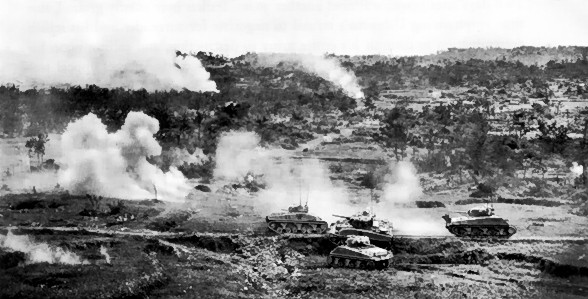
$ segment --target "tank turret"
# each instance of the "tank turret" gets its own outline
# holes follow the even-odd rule
[[[308,205],[302,206],[301,204],[297,206],[292,206],[288,208],[288,212],[291,213],[308,213],[309,209],[308,210]]]
[[[393,254],[389,251],[370,244],[370,239],[366,236],[349,236],[344,245],[339,246],[330,252],[329,256],[327,258],[328,265],[335,267],[345,267],[363,269],[383,269],[389,267]]]
[[[375,216],[376,215],[373,215],[367,211],[364,211],[364,212],[357,214],[353,216],[348,216],[332,215],[336,217],[345,219],[349,225],[350,225],[354,228],[359,229],[372,229]]]
[[[518,230],[513,226],[509,225],[508,220],[497,216],[494,213],[494,207],[491,205],[484,205],[486,206],[475,207],[467,211],[467,216],[456,217],[452,218],[447,214],[441,217],[446,221],[446,227],[449,231],[451,233],[459,237],[488,238],[508,238],[515,234]]]
[[[342,244],[347,237],[353,235],[364,236],[368,237],[372,244],[384,248],[390,248],[392,244],[392,224],[385,220],[377,219],[374,214],[367,211],[362,212],[352,216],[348,216],[332,215],[343,219],[336,222],[331,225],[332,241],[337,244]]]
[[[484,205],[486,206],[481,206],[475,207],[467,211],[468,216],[473,217],[483,217],[496,215],[494,213],[494,207],[491,205]]]

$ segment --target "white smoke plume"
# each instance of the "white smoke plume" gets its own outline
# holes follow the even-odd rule
[[[171,41],[165,38],[166,31],[159,28],[149,28],[149,19],[129,7],[128,9],[107,1],[89,1],[83,4],[71,1],[57,1],[43,4],[43,9],[38,9],[36,3],[29,1],[9,1],[3,4],[4,12],[0,14],[0,84],[12,83],[23,88],[94,84],[107,88],[121,87],[135,90],[144,88],[148,91],[173,89],[180,90],[184,88],[195,91],[216,91],[216,84],[209,80],[210,75],[202,66],[199,60],[190,56],[175,56],[179,41]]]
[[[422,189],[416,169],[412,163],[404,161],[394,162],[389,165],[391,173],[386,179],[383,190],[382,201],[375,207],[377,216],[393,221],[394,228],[399,234],[416,235],[447,235],[443,220],[438,216],[432,215],[428,215],[426,209],[420,209],[412,205],[422,194]]]
[[[358,83],[357,78],[353,72],[349,71],[342,67],[337,59],[316,55],[294,54],[258,54],[258,63],[263,65],[274,66],[281,62],[299,63],[302,69],[310,73],[314,73],[324,79],[329,81],[342,88],[347,95],[356,99],[360,99],[364,97],[364,95]]]
[[[31,172],[31,166],[38,166],[37,157],[31,159],[28,154],[28,149],[23,146],[27,138],[20,138],[1,143],[0,145],[0,175],[1,179],[0,186],[6,185],[10,192],[31,192],[34,186],[37,191],[50,190],[54,188],[57,182],[56,176],[53,171]],[[48,146],[46,152],[50,152]],[[0,190],[2,192],[7,190]]]
[[[53,247],[46,243],[39,243],[35,242],[25,235],[15,235],[9,231],[6,236],[0,235],[0,247],[15,251],[19,251],[25,253],[27,259],[26,263],[40,263],[45,262],[53,264],[55,263],[72,265],[79,264],[85,264],[89,262],[83,260],[76,254],[58,247]]]
[[[5,176],[0,184],[1,185],[6,184],[9,189],[11,193],[31,193],[34,187],[37,192],[42,192],[49,191],[53,190],[58,182],[57,175],[52,171],[45,171],[43,172],[34,172],[28,173],[22,172],[14,174],[8,177]]]
[[[584,170],[582,165],[580,165],[576,162],[573,162],[571,167],[570,168],[571,173],[572,173],[575,178],[579,177],[583,174]]]
[[[384,201],[391,203],[404,203],[413,201],[422,194],[422,190],[417,172],[414,166],[409,162],[402,161],[390,165],[391,175],[389,179],[384,186]]]
[[[356,208],[350,206],[346,189],[331,182],[328,169],[316,159],[308,159],[296,160],[291,158],[286,150],[278,149],[267,149],[259,146],[260,137],[253,132],[229,132],[220,138],[216,154],[216,167],[214,173],[215,177],[234,180],[241,179],[250,172],[262,176],[267,188],[260,190],[255,201],[255,209],[264,214],[281,211],[300,202],[304,205],[308,201],[310,213],[317,216],[330,223],[337,219],[331,214],[349,214],[357,212]]]
[[[101,244],[100,250],[100,254],[104,256],[107,264],[110,264],[111,262],[111,257],[107,251],[106,247],[105,247],[102,245]]]
[[[191,155],[188,150],[184,148],[177,148],[175,147],[168,150],[163,151],[162,156],[165,156],[166,159],[169,159],[171,166],[179,167],[185,164],[191,164],[200,165],[209,158],[203,153],[202,149],[197,148]]]
[[[65,169],[60,172],[59,180],[61,185],[75,194],[91,193],[97,195],[127,199],[145,199],[154,197],[154,184],[157,189],[159,199],[170,201],[183,201],[190,189],[186,179],[180,171],[172,166],[167,174],[147,161],[146,157],[160,155],[162,149],[153,136],[159,129],[159,124],[157,120],[140,112],[130,112],[120,130],[114,133],[108,133],[105,126],[96,115],[91,113],[69,124],[61,139],[63,156],[61,160]]]
[[[269,150],[259,146],[260,138],[255,132],[237,132],[233,131],[223,134],[219,140],[215,156],[216,165],[214,172],[214,176],[218,178],[233,179],[231,180],[243,178],[247,173],[251,172],[257,174],[261,174],[272,165],[272,155]]]

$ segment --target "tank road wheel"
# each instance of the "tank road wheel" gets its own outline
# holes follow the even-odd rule
[[[366,269],[367,267],[367,265],[365,261],[360,261],[356,262],[358,263],[358,268],[361,269]]]
[[[322,231],[322,226],[320,225],[315,225],[314,228],[315,233],[320,234]]]
[[[305,234],[311,234],[312,232],[312,228],[311,226],[307,224],[303,224],[301,228],[302,233]]]
[[[336,267],[341,267],[343,263],[341,259],[339,258],[334,258],[333,266],[334,265]]]
[[[477,227],[473,227],[470,229],[470,233],[469,236],[474,238],[479,237],[481,237],[485,235],[484,230],[483,232],[482,228]],[[467,229],[466,230],[467,232]]]
[[[277,228],[276,226],[275,231],[279,233],[279,234],[283,234],[284,232],[284,228],[278,224],[277,226],[276,224]]]
[[[345,241],[344,243],[344,240],[340,237],[335,236],[330,238],[331,243],[333,243],[335,245],[339,246],[344,245]]]
[[[453,230],[455,235],[461,237],[463,237],[467,235],[467,232],[465,228],[459,227],[455,227]]]
[[[333,257],[329,256],[327,256],[327,265],[329,266],[333,266],[334,262],[334,261]]]
[[[514,227],[510,227],[509,226],[508,231],[507,237],[509,237],[513,235],[517,232],[517,229]]]
[[[362,267],[362,262],[358,260],[354,262],[354,268],[361,269]]]
[[[349,259],[345,259],[345,267],[352,268],[353,268],[353,261]]]
[[[375,265],[374,261],[368,261],[367,264],[367,269],[371,270],[375,269]]]
[[[283,233],[288,234],[292,233],[292,231],[290,227],[286,227],[282,229]]]
[[[493,237],[501,236],[500,235],[500,229],[494,228],[488,228],[488,236]]]
[[[490,236],[490,233],[491,229],[483,227],[479,227],[481,228],[478,228],[478,233],[479,235],[477,236],[482,237],[486,237]]]
[[[453,235],[459,236],[459,228],[455,227],[450,227],[449,229],[450,233],[455,234]]]
[[[321,224],[317,226],[317,233],[320,234],[324,234],[322,233],[326,232],[327,228],[326,225],[322,224]]]
[[[347,259],[348,264],[347,262],[346,266],[350,268],[355,268],[356,266],[355,261],[352,259]]]
[[[352,268],[356,268],[356,262],[354,260],[350,259],[348,259],[347,267]]]
[[[289,224],[288,223],[287,228],[289,228],[291,233],[298,233],[298,229],[296,225],[294,224]]]

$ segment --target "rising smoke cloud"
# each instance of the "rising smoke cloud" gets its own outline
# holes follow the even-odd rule
[[[15,235],[9,231],[6,236],[0,234],[0,247],[15,251],[19,251],[25,253],[26,257],[26,263],[40,263],[44,262],[54,264],[54,263],[74,265],[77,264],[89,263],[83,260],[76,254],[58,247],[53,247],[46,243],[41,243],[33,241],[26,235]]]
[[[181,166],[185,164],[189,164],[200,165],[209,158],[204,154],[202,149],[196,148],[194,152],[191,155],[188,150],[183,148],[178,148],[174,147],[162,153],[162,156],[166,156],[170,161],[172,166],[176,166],[177,167]]]
[[[422,194],[422,190],[417,172],[413,164],[405,161],[399,161],[401,162],[391,164],[390,167],[391,174],[384,186],[384,192],[383,196],[384,202],[391,203],[407,203],[415,200]]]
[[[342,185],[335,184],[330,178],[330,172],[326,166],[317,159],[294,159],[286,150],[266,148],[259,146],[260,137],[252,132],[229,132],[220,137],[216,155],[216,167],[213,173],[217,179],[241,180],[250,172],[262,176],[267,188],[259,191],[253,202],[256,210],[263,214],[282,211],[290,206],[295,205],[300,201],[304,204],[307,200],[311,214],[316,215],[329,223],[339,220],[331,214],[350,215],[370,208],[369,197],[360,198],[358,204],[351,204],[349,191]],[[389,175],[386,175],[383,191],[380,201],[372,206],[378,218],[391,220],[396,231],[402,234],[427,235],[447,235],[443,220],[430,215],[415,206],[414,202],[423,194],[416,168],[409,162],[402,161],[389,163]]]
[[[145,159],[149,156],[157,156],[161,154],[162,149],[153,136],[159,129],[159,124],[157,120],[140,112],[130,112],[120,130],[114,133],[108,133],[105,126],[96,115],[91,113],[68,125],[61,141],[63,156],[61,161],[64,165],[64,170],[60,172],[59,180],[61,185],[75,194],[90,193],[103,196],[127,199],[145,199],[154,197],[154,184],[157,189],[159,199],[170,201],[183,201],[190,189],[186,179],[180,171],[173,167],[166,173],[150,163]]]
[[[13,15],[0,14],[0,80],[0,84],[12,83],[23,88],[94,84],[107,88],[121,87],[135,90],[143,88],[149,91],[174,89],[179,90],[184,88],[194,91],[216,91],[216,84],[210,80],[210,75],[202,66],[199,60],[190,56],[184,58],[175,54],[179,41],[172,42],[164,37],[165,31],[160,28],[150,28],[145,17],[135,13],[132,9],[126,10],[123,6],[112,9],[114,3],[95,1],[83,3],[57,1],[43,4],[43,10],[39,11],[38,4],[31,1],[9,1],[3,5],[6,11],[23,11],[15,15],[19,18],[9,25]]]
[[[329,81],[342,88],[347,95],[356,99],[360,99],[364,97],[364,95],[358,83],[357,78],[354,73],[343,68],[337,59],[323,56],[299,54],[258,54],[258,63],[269,66],[276,66],[278,63],[283,62],[298,63],[302,69],[310,73],[314,73],[324,79]]]
[[[260,138],[255,132],[240,132],[232,131],[223,134],[219,140],[215,156],[216,165],[214,171],[214,176],[218,178],[222,178],[234,180],[243,178],[247,173],[251,172],[257,174],[262,174],[272,166],[272,156],[279,156],[277,152],[271,153],[269,150],[259,146]]]
[[[437,216],[427,214],[425,210],[417,208],[414,203],[423,194],[416,168],[411,162],[404,161],[390,163],[389,167],[390,175],[386,176],[386,181],[384,185],[381,200],[376,206],[377,215],[386,219],[392,220],[395,229],[399,234],[420,235],[447,235],[443,220]]]
[[[569,168],[574,178],[580,177],[583,173],[584,172],[584,168],[583,166],[578,164],[577,162],[573,162],[571,167]]]
[[[308,200],[310,212],[331,223],[336,220],[332,213],[348,214],[356,212],[356,208],[350,206],[346,189],[331,182],[328,168],[317,159],[293,159],[287,151],[280,149],[263,148],[259,146],[260,137],[252,132],[229,132],[220,137],[216,155],[216,166],[214,173],[216,178],[235,180],[241,179],[250,172],[257,175],[262,175],[267,187],[259,191],[254,201],[255,209],[263,214],[278,212],[302,201],[303,206]]]

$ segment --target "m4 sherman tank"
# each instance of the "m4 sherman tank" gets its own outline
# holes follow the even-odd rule
[[[298,234],[298,233],[305,234],[323,234],[327,232],[328,224],[327,222],[316,216],[308,214],[308,206],[297,205],[289,208],[287,212],[279,213],[273,213],[266,217],[266,221],[269,229],[280,234],[287,234],[291,233]]]
[[[515,227],[510,225],[507,220],[499,217],[494,214],[494,209],[491,205],[476,207],[469,210],[468,209],[467,216],[451,218],[447,214],[442,217],[446,222],[446,227],[449,231],[451,233],[459,237],[488,238],[508,238],[515,234],[517,231]]]
[[[336,222],[331,225],[331,241],[336,244],[343,244],[346,238],[352,235],[368,237],[371,243],[379,247],[387,249],[391,247],[392,243],[392,224],[389,222],[384,220],[376,219],[374,214],[367,211],[348,217],[346,216],[332,215],[343,219]]]
[[[345,245],[339,246],[330,252],[329,256],[327,258],[328,265],[335,267],[344,267],[364,269],[383,269],[389,267],[393,255],[390,251],[371,245],[367,236],[350,236],[347,240]]]

